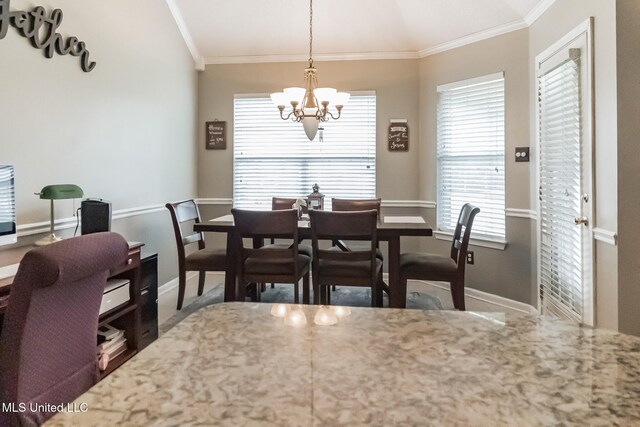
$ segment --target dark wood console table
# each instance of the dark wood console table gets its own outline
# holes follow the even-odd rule
[[[148,294],[148,285],[145,289],[146,293],[142,296],[141,253],[143,243],[135,242],[129,242],[129,254],[124,263],[110,271],[109,278],[118,278],[130,280],[130,297],[129,301],[102,314],[99,320],[99,326],[108,324],[118,329],[124,330],[127,341],[127,350],[115,358],[111,360],[106,370],[101,373],[101,377],[104,378],[128,360],[149,343],[149,339],[157,337],[157,325],[154,336],[152,331],[150,337],[146,330],[142,331],[141,323],[142,317],[142,304],[148,305],[145,298]],[[24,246],[0,251],[0,266],[6,266],[18,263],[28,251],[35,248],[35,246]],[[3,318],[7,307],[12,283],[14,276],[0,279],[0,332]]]

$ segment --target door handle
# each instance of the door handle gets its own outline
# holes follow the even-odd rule
[[[583,225],[588,226],[588,218],[585,216],[578,218],[574,218],[574,221],[575,225]]]

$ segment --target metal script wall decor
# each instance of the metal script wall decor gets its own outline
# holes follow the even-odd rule
[[[70,36],[66,40],[56,31],[62,23],[63,15],[61,9],[54,9],[48,17],[44,7],[36,6],[31,12],[23,11],[10,11],[10,0],[0,0],[0,40],[5,37],[10,25],[17,29],[22,36],[28,39],[33,47],[42,50],[47,58],[53,58],[54,51],[61,55],[69,54],[80,58],[82,71],[91,72],[97,63],[89,60],[90,53],[86,48],[85,42],[74,36]]]

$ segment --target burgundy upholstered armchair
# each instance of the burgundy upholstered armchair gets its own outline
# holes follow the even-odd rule
[[[128,253],[128,244],[120,235],[110,232],[87,235],[66,240],[28,252],[21,262],[13,284],[0,342],[0,401],[5,403],[26,404],[27,412],[0,412],[0,426],[17,425],[40,425],[54,413],[30,411],[30,403],[58,405],[64,403],[71,402],[97,382],[99,376],[96,351],[96,342],[99,310],[106,281],[110,269],[124,263]]]

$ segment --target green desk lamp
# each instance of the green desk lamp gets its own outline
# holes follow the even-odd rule
[[[50,229],[50,235],[35,242],[35,245],[40,246],[44,246],[62,240],[62,238],[58,237],[54,234],[54,200],[79,198],[83,197],[83,191],[79,186],[71,184],[61,184],[57,185],[49,185],[44,187],[40,192],[35,194],[40,196],[40,199],[50,199],[50,214],[51,218]]]

